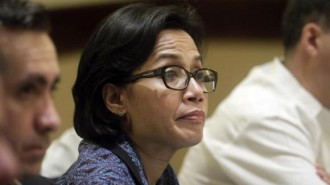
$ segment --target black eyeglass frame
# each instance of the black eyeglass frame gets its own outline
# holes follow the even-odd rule
[[[204,70],[206,70],[212,72],[214,75],[214,87],[212,91],[208,92],[202,91],[205,93],[210,93],[215,91],[216,89],[218,79],[218,75],[216,71],[211,69],[205,68],[201,68],[197,70],[192,73],[187,70],[181,66],[177,65],[166,65],[168,66],[163,66],[155,69],[139,73],[131,76],[123,80],[124,83],[131,83],[136,81],[142,78],[150,78],[154,77],[161,76],[163,81],[164,85],[169,89],[180,91],[181,91],[187,88],[189,84],[191,77],[192,77],[197,81],[195,77],[198,72]],[[165,79],[165,73],[167,68],[169,68],[170,67],[178,67],[184,70],[188,76],[188,77],[185,83],[186,85],[184,88],[180,89],[173,88],[167,85],[167,83]]]

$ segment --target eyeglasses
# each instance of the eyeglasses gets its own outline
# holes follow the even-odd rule
[[[150,78],[154,77],[161,76],[164,83],[167,88],[180,91],[187,88],[190,81],[191,77],[193,77],[203,90],[204,93],[210,93],[215,91],[217,83],[218,76],[216,71],[210,69],[204,68],[199,69],[192,73],[180,66],[174,65],[168,65],[170,66],[165,66],[157,68],[153,70],[143,72],[129,77],[124,80],[125,83],[129,83],[134,82],[142,78]]]

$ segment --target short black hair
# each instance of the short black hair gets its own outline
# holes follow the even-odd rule
[[[48,17],[45,9],[41,4],[33,2],[22,0],[1,0],[0,3],[0,26],[4,26],[14,28],[30,29],[43,30],[48,30],[50,29],[50,25]]]
[[[287,52],[293,49],[299,41],[301,36],[303,27],[308,23],[313,22],[320,25],[323,28],[327,30],[330,28],[330,0],[289,0],[283,17],[282,24],[282,33],[285,51]]]
[[[15,30],[35,30],[40,31],[49,32],[50,28],[50,22],[46,13],[45,8],[41,4],[33,2],[22,0],[0,0],[0,28],[4,27]],[[0,75],[6,66],[5,58],[2,53],[0,47]]]
[[[104,20],[104,21],[90,39],[82,54],[78,68],[77,78],[72,90],[75,105],[74,118],[74,127],[79,136],[85,139],[98,143],[105,141],[111,143],[121,131],[121,118],[107,109],[102,97],[102,88],[107,82],[118,86],[124,85],[123,80],[131,75],[133,71],[146,62],[155,45],[157,37],[162,30],[167,29],[180,29],[185,31],[191,36],[199,50],[201,51],[204,39],[204,30],[200,18],[193,7],[189,6],[160,5],[149,3],[138,3],[128,5],[116,11]]]

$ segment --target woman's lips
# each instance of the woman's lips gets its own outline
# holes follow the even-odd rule
[[[195,111],[193,111],[183,115],[178,118],[177,120],[181,119],[192,120],[200,121],[204,121],[205,117],[205,113],[203,111],[197,110]]]

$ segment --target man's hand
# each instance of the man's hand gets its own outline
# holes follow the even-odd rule
[[[328,174],[327,173],[325,169],[321,166],[320,165],[316,165],[317,173],[323,181],[327,183],[329,185],[330,185],[330,175]]]

